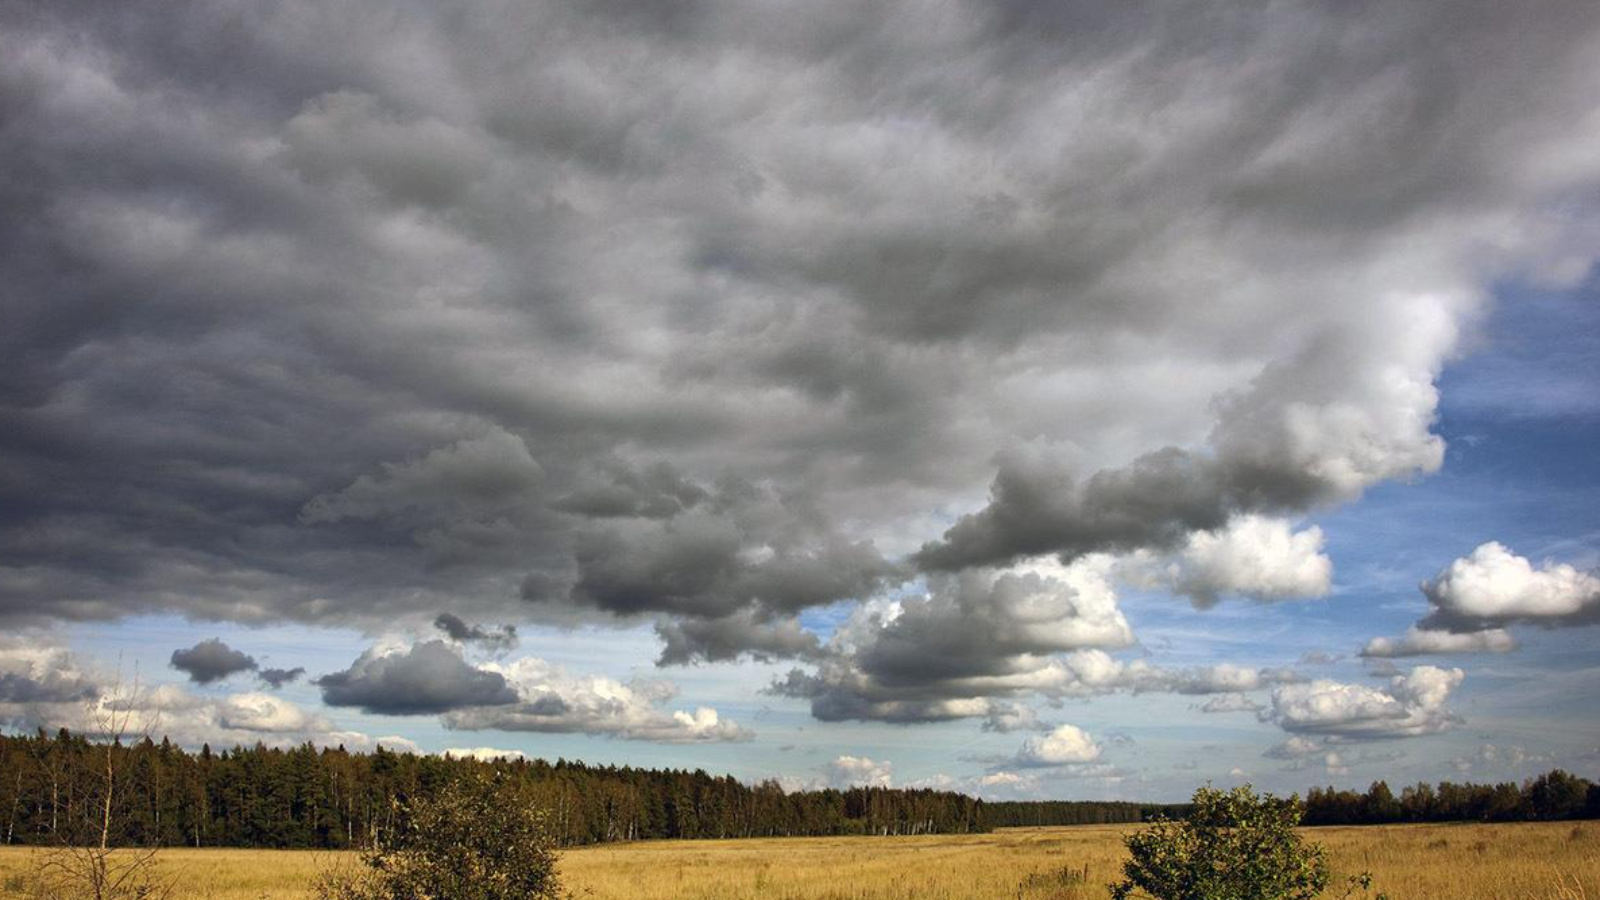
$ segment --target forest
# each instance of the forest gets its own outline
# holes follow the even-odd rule
[[[673,838],[975,833],[999,827],[1137,822],[1184,813],[1186,806],[1096,801],[988,802],[945,790],[869,787],[788,791],[771,779],[753,785],[707,772],[589,765],[581,762],[514,759],[482,761],[376,750],[366,753],[307,745],[286,749],[261,746],[189,752],[165,740],[106,746],[66,731],[0,737],[0,812],[4,844],[49,844],[98,830],[107,764],[116,772],[111,840],[118,845],[334,849],[368,846],[409,798],[423,796],[474,767],[493,767],[510,774],[528,801],[548,811],[550,825],[562,845]],[[1506,821],[1600,817],[1600,787],[1558,769],[1524,783],[1415,785],[1395,795],[1384,781],[1375,782],[1365,793],[1317,787],[1308,793],[1305,825],[1465,820]]]

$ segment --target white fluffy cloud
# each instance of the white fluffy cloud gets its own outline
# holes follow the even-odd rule
[[[1121,692],[1166,692],[1195,695],[1257,690],[1300,678],[1294,670],[1253,668],[1229,663],[1187,668],[1164,668],[1142,660],[1122,661],[1105,651],[1128,646],[1134,639],[1111,580],[1120,563],[1108,554],[1092,554],[1065,565],[1048,558],[1030,559],[1003,569],[976,569],[930,576],[927,594],[860,605],[819,653],[814,673],[796,669],[772,687],[772,693],[810,700],[813,714],[824,720],[860,719],[911,722],[984,717],[988,729],[1002,731],[1031,726],[1034,720],[1016,702],[1033,695],[1053,699]]]
[[[1465,679],[1462,669],[1443,669],[1431,666],[1417,666],[1408,673],[1394,676],[1386,687],[1378,688],[1323,679],[1277,687],[1272,693],[1270,707],[1261,713],[1262,717],[1287,731],[1355,739],[1412,737],[1446,730],[1456,719],[1445,705],[1451,691]]]
[[[1140,586],[1165,588],[1190,598],[1197,607],[1213,606],[1221,597],[1237,595],[1260,601],[1323,596],[1331,589],[1332,562],[1323,552],[1324,534],[1316,525],[1296,532],[1288,520],[1257,515],[1244,515],[1233,518],[1223,528],[1192,532],[1181,549],[1166,555],[1140,550],[1123,564],[1123,573]]]
[[[1032,776],[1006,771],[996,771],[979,777],[978,782],[982,787],[999,788],[1023,787],[1036,783],[1036,779]]]
[[[1052,767],[1093,762],[1101,757],[1102,749],[1088,733],[1074,725],[1063,724],[1056,727],[1046,734],[1026,738],[1014,761],[1016,766],[1035,767]]]
[[[221,728],[259,732],[280,733],[331,731],[332,727],[326,718],[308,712],[293,704],[269,694],[254,692],[230,695],[218,706],[216,718]]]
[[[1258,712],[1265,708],[1262,704],[1242,694],[1226,694],[1209,699],[1200,706],[1200,711],[1206,713]]]
[[[1457,560],[1421,588],[1434,608],[1420,627],[1466,630],[1524,622],[1554,627],[1571,624],[1586,624],[1600,621],[1600,577],[1567,564],[1547,561],[1537,567],[1496,541],[1481,545],[1467,557]]]
[[[495,660],[480,664],[469,660],[462,645],[435,639],[413,643],[391,637],[364,651],[347,669],[317,678],[324,702],[331,706],[358,706],[368,713],[387,715],[439,715],[446,727],[464,730],[587,734],[666,743],[685,743],[748,740],[752,733],[708,707],[672,710],[661,707],[677,695],[677,687],[667,680],[635,679],[626,683],[603,675],[580,675],[536,657],[505,658],[502,649]]]
[[[511,704],[460,708],[445,714],[442,720],[448,728],[464,730],[496,730],[517,732],[578,733],[665,743],[699,743],[749,740],[753,733],[708,707],[668,711],[660,708],[677,694],[676,686],[663,680],[636,680],[625,683],[603,675],[575,675],[558,666],[537,658],[527,657],[485,664],[481,670],[502,676],[519,698]]]
[[[1395,658],[1424,655],[1460,653],[1504,653],[1516,649],[1518,644],[1509,632],[1498,627],[1481,631],[1457,633],[1445,630],[1430,630],[1412,626],[1400,639],[1376,637],[1367,642],[1360,655],[1369,658]]]
[[[1287,761],[1286,771],[1297,771],[1311,765],[1320,765],[1329,776],[1337,776],[1350,774],[1342,751],[1329,747],[1325,741],[1296,736],[1263,752],[1265,758]]]
[[[1479,545],[1469,556],[1458,559],[1420,587],[1430,606],[1429,614],[1408,629],[1401,638],[1374,637],[1361,653],[1371,659],[1450,653],[1509,652],[1519,646],[1506,625],[1531,624],[1552,628],[1600,623],[1600,577],[1567,564],[1547,561],[1537,566],[1495,541]]]
[[[518,760],[526,758],[526,754],[519,750],[508,750],[485,746],[464,748],[453,747],[442,750],[438,755],[461,759],[472,759],[488,762],[502,759],[509,760]]]
[[[29,638],[0,641],[0,722],[17,728],[65,728],[96,737],[109,727],[123,728],[125,737],[146,734],[168,738],[183,746],[250,744],[261,742],[271,746],[291,746],[307,742],[323,746],[343,745],[353,750],[369,749],[379,743],[394,750],[416,751],[414,742],[394,735],[376,739],[360,732],[341,729],[327,717],[261,691],[201,696],[178,684],[145,684],[81,666],[74,654],[46,635]]]
[[[885,760],[874,760],[864,756],[840,755],[826,765],[826,776],[828,785],[841,788],[858,786],[877,787],[891,787],[893,782],[892,763]]]

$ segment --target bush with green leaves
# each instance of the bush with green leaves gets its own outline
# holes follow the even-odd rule
[[[543,811],[507,779],[485,770],[464,776],[425,798],[400,807],[396,826],[378,835],[374,847],[363,854],[361,869],[325,872],[315,889],[322,900],[555,900],[564,896],[558,879],[556,842]]]
[[[1193,794],[1193,810],[1185,819],[1157,821],[1152,827],[1124,839],[1132,858],[1124,864],[1124,880],[1109,887],[1114,898],[1121,900],[1141,894],[1160,900],[1309,900],[1319,895],[1329,882],[1329,871],[1323,847],[1305,842],[1295,830],[1305,809],[1297,795],[1282,800],[1269,794],[1257,795],[1248,785],[1228,791],[1205,787]],[[1351,887],[1366,888],[1371,880],[1359,875],[1351,880]]]

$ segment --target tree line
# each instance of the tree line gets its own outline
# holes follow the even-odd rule
[[[115,845],[340,849],[370,847],[409,801],[433,795],[466,774],[501,773],[531,803],[545,810],[560,845],[643,839],[869,834],[963,833],[985,830],[982,801],[954,792],[919,789],[858,788],[787,791],[772,779],[753,785],[702,771],[663,770],[518,759],[483,761],[391,752],[381,746],[368,754],[306,745],[288,749],[257,746],[191,753],[167,741],[145,739],[111,748],[118,779],[110,839]],[[76,840],[102,825],[103,811],[97,790],[107,748],[64,730],[54,735],[0,736],[0,840],[7,844],[48,844]]]
[[[1488,784],[1441,782],[1436,785],[1421,783],[1403,788],[1397,797],[1385,780],[1373,782],[1366,792],[1312,787],[1306,798],[1302,825],[1355,825],[1457,821],[1505,822],[1600,818],[1600,786],[1558,768],[1519,784],[1511,782]],[[1134,823],[1158,819],[1180,819],[1190,815],[1190,804],[1146,804],[1122,802],[1028,801],[986,803],[983,818],[988,827]]]
[[[1397,797],[1385,781],[1374,781],[1365,793],[1328,787],[1311,789],[1307,797],[1304,825],[1413,823],[1448,821],[1502,822],[1600,818],[1600,786],[1558,768],[1520,784],[1509,782],[1485,784],[1441,782],[1436,785],[1422,783],[1403,788]]]
[[[167,741],[142,740],[108,747],[65,731],[0,737],[0,843],[37,845],[97,839],[108,826],[115,845],[342,849],[371,847],[409,801],[431,796],[462,776],[492,774],[510,781],[528,801],[547,811],[556,841],[563,846],[625,840],[874,834],[976,833],[997,827],[1129,823],[1186,816],[1188,805],[1085,801],[988,802],[945,790],[867,787],[789,791],[771,779],[750,786],[734,778],[693,771],[590,765],[574,761],[456,759],[375,749],[370,754],[308,745],[286,749],[257,746],[189,752]],[[1521,784],[1417,784],[1396,794],[1381,780],[1364,792],[1314,787],[1307,796],[1304,824],[1317,825],[1463,820],[1500,821],[1600,818],[1600,786],[1557,769]],[[116,771],[113,815],[108,817],[103,786],[108,762]]]

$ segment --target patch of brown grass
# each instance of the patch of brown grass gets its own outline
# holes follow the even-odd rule
[[[1105,885],[1119,876],[1124,853],[1120,839],[1130,826],[1008,830],[990,835],[958,836],[816,838],[644,843],[575,849],[564,853],[561,868],[566,883],[581,900],[1055,900],[1098,900],[1107,896]],[[1327,846],[1337,880],[1364,869],[1374,874],[1374,887],[1399,900],[1600,900],[1600,834],[1592,823],[1536,823],[1499,825],[1462,824],[1309,829],[1306,836]],[[339,859],[334,853],[175,849],[162,852],[162,871],[177,877],[175,900],[307,900],[313,875]],[[25,897],[29,850],[0,847],[0,898]]]

